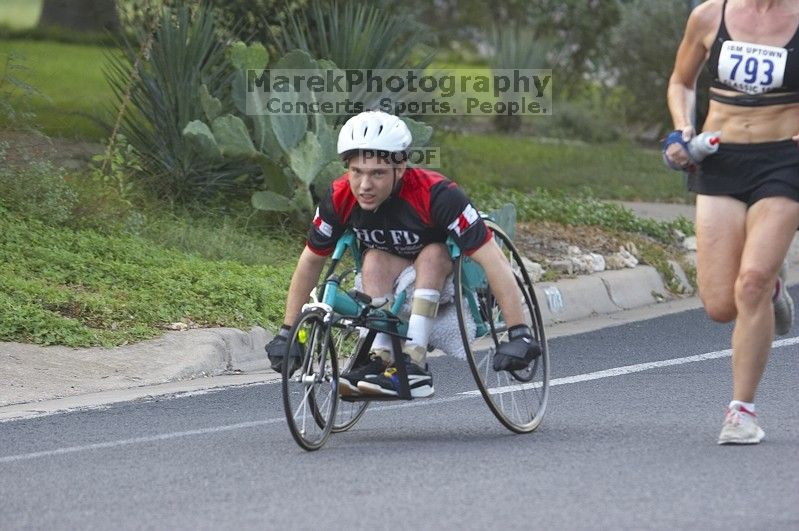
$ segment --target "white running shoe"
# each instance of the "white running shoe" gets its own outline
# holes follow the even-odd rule
[[[728,408],[720,435],[718,440],[718,444],[757,444],[764,438],[765,434],[758,424],[756,418],[755,414],[750,412],[742,406],[736,404]]]
[[[780,271],[778,283],[778,293],[773,302],[775,319],[775,331],[776,335],[785,335],[790,331],[794,317],[794,303],[787,289],[786,281],[788,265],[787,261],[784,261]]]

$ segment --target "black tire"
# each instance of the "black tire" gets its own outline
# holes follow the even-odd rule
[[[334,422],[338,401],[338,365],[331,337],[331,328],[323,321],[327,313],[315,307],[302,313],[290,332],[289,353],[297,343],[302,347],[302,356],[300,368],[289,375],[291,363],[283,363],[282,392],[285,412],[290,431],[296,442],[306,450],[317,450],[325,443],[331,432]]]
[[[469,303],[462,297],[456,297],[456,306],[461,334],[468,361],[479,390],[490,409],[501,423],[510,430],[517,433],[533,432],[542,422],[548,401],[550,368],[549,355],[542,318],[530,278],[518,252],[507,234],[496,223],[486,220],[486,224],[494,232],[494,240],[499,246],[508,260],[517,283],[519,298],[522,302],[526,321],[541,346],[542,354],[523,371],[493,371],[493,356],[500,343],[507,340],[507,327],[502,320],[501,313],[481,267],[474,261],[463,255],[459,257],[455,273],[455,283],[456,293],[472,293],[486,327],[472,339],[470,331],[476,329]]]

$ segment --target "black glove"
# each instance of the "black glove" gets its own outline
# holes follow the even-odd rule
[[[283,325],[278,333],[265,347],[266,352],[271,364],[272,369],[278,372],[282,372],[282,364],[287,354],[289,341],[289,334],[291,327]],[[301,346],[296,342],[290,354],[291,363],[290,374],[297,370],[301,364],[302,350]]]
[[[516,370],[523,370],[535,359],[541,355],[541,348],[539,343],[532,335],[530,328],[526,325],[517,325],[510,328],[508,331],[509,342],[501,344],[496,351],[493,362],[493,367],[495,371],[507,370],[511,371]]]

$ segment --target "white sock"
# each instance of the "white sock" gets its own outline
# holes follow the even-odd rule
[[[753,403],[745,402],[736,400],[732,400],[729,404],[728,408],[732,409],[734,405],[738,405],[738,406],[755,415],[755,404]]]
[[[392,338],[390,335],[383,333],[378,333],[375,338],[372,344],[371,350],[372,352],[379,351],[380,356],[384,361],[389,362],[391,361],[391,353],[393,350],[392,342]],[[383,354],[387,352],[388,354],[388,359]]]
[[[409,320],[407,336],[409,337],[407,344],[409,346],[415,345],[420,346],[426,349],[428,344],[434,318],[434,316],[431,316],[412,313]],[[419,299],[435,304],[439,303],[440,293],[438,290],[422,288],[416,288],[413,295],[414,300]]]

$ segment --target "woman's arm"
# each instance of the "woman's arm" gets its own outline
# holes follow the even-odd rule
[[[687,141],[696,134],[692,121],[696,100],[696,82],[708,54],[708,49],[705,44],[709,33],[713,31],[720,18],[720,1],[709,1],[695,8],[689,17],[684,35],[677,52],[673,71],[670,78],[667,93],[667,103],[675,129],[683,132],[683,139]],[[675,143],[669,147],[666,155],[679,165],[688,163],[687,153]]]

